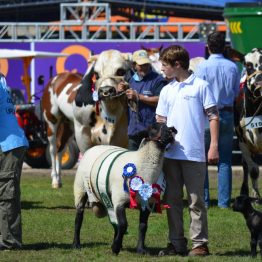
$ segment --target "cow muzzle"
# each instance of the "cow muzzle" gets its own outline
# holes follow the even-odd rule
[[[113,98],[115,95],[116,97],[117,91],[116,93],[116,88],[112,86],[102,86],[104,87],[100,87],[98,92],[98,96],[99,100],[103,100]]]

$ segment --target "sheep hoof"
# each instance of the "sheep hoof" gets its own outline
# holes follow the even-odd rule
[[[145,255],[147,254],[147,250],[143,248],[137,248],[137,250],[136,250],[138,254]]]
[[[118,255],[120,251],[121,248],[114,244],[113,243],[111,247],[113,254]]]
[[[80,249],[81,247],[80,243],[73,243],[72,246],[74,249]]]

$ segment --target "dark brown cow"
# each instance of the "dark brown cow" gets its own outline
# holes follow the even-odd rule
[[[124,92],[120,93],[117,92],[117,87],[120,81],[123,81],[123,77],[130,64],[128,57],[116,50],[107,50],[98,55],[91,57],[88,71],[83,78],[79,74],[67,73],[63,73],[56,76],[51,80],[45,89],[42,101],[44,115],[48,128],[48,135],[52,165],[51,178],[52,176],[52,187],[57,188],[62,186],[61,177],[61,151],[68,140],[72,138],[74,133],[79,149],[83,153],[92,146],[101,144],[112,145],[127,147],[127,114],[126,97]],[[98,78],[95,85],[93,83],[94,72]]]

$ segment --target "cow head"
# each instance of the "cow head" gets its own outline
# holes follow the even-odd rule
[[[260,97],[262,94],[262,48],[254,48],[251,52],[245,55],[245,65],[247,77],[247,87],[254,97]]]
[[[117,50],[106,50],[99,54],[91,57],[89,61],[95,61],[94,70],[97,78],[95,87],[98,95],[98,100],[103,100],[112,99],[119,96],[117,88],[119,83],[124,80],[124,76],[128,69],[131,65],[131,60],[129,55],[121,53]]]

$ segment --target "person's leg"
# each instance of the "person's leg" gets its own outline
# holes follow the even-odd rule
[[[163,170],[165,174],[166,180],[166,184],[165,199],[166,203],[170,208],[167,209],[167,214],[169,230],[169,239],[174,246],[177,253],[184,254],[187,252],[187,241],[184,236],[183,217],[183,184],[184,184],[181,171],[180,164],[180,160],[166,159],[165,158]]]
[[[218,175],[218,207],[226,208],[230,206],[232,186],[232,155],[233,133],[234,128],[233,125],[234,122],[233,117],[233,113],[229,112],[221,112],[220,115],[220,120],[219,143],[219,152]]]
[[[21,147],[4,153],[1,150],[0,159],[1,168],[0,173],[0,193],[1,197],[0,202],[0,218],[1,246],[5,248],[20,248],[22,244],[22,235],[21,214],[20,191],[20,180],[22,167],[25,151],[25,147]]]
[[[183,175],[186,188],[188,194],[189,208],[190,215],[191,219],[190,228],[190,237],[192,241],[192,247],[193,249],[199,246],[207,245],[208,237],[207,214],[203,197],[204,192],[203,192],[205,176],[206,163],[202,162],[187,161],[183,161],[182,168]]]

